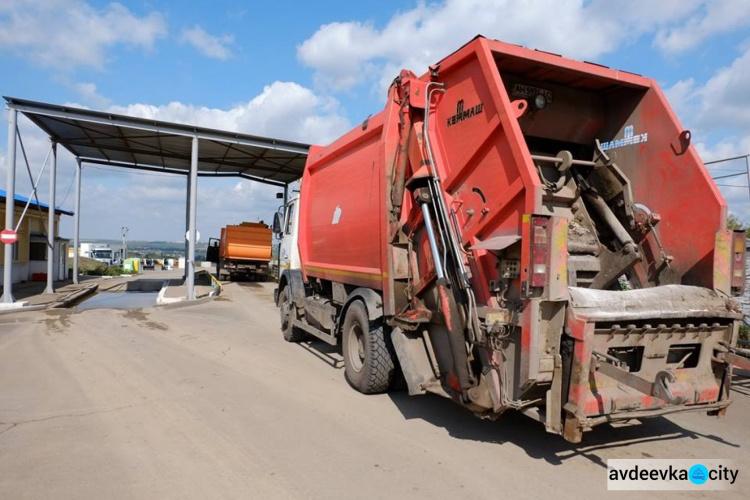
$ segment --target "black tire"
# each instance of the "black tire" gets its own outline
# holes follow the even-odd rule
[[[345,368],[345,375],[350,385],[361,393],[368,394],[381,393],[388,390],[394,378],[395,366],[395,355],[390,340],[386,336],[381,322],[370,322],[368,316],[366,308],[362,302],[356,301],[349,306],[344,322],[342,336],[342,346]]]
[[[279,293],[279,308],[280,312],[281,328],[284,339],[288,342],[292,342],[296,343],[304,340],[306,335],[305,332],[292,326],[292,318],[296,316],[296,310],[291,301],[290,291],[290,287],[286,286]]]

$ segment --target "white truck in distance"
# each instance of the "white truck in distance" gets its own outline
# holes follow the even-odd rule
[[[88,258],[110,265],[114,265],[114,260],[113,251],[108,244],[88,243],[81,243],[79,253],[79,255]]]

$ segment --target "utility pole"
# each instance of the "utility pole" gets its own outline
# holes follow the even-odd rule
[[[121,257],[122,265],[124,266],[125,259],[127,258],[127,234],[129,230],[129,228],[124,226],[121,228],[122,234],[122,253]]]

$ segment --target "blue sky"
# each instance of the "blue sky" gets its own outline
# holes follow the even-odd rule
[[[664,89],[684,126],[693,130],[693,139],[705,161],[750,153],[750,0],[607,0],[447,0],[436,2],[389,1],[367,2],[336,1],[308,2],[166,1],[0,0],[0,93],[21,98],[81,106],[313,143],[327,143],[382,107],[388,82],[404,67],[418,73],[478,34],[654,77]],[[118,238],[121,225],[129,226],[131,239],[179,239],[184,232],[184,180],[167,176],[131,174],[89,167],[84,172],[82,238]],[[274,189],[244,181],[200,179],[198,227],[204,237],[216,235],[222,225],[261,218],[268,221],[276,205]],[[40,169],[48,146],[45,137],[25,122],[21,126],[35,173]],[[61,152],[58,199],[71,209],[73,160]],[[745,188],[721,187],[732,211],[750,221],[750,199]],[[4,187],[7,131],[4,119],[0,131],[0,186]],[[18,191],[25,196],[31,193],[24,166],[19,162]],[[741,161],[717,166],[716,175],[745,167]],[[72,236],[72,221],[63,222],[62,236]],[[740,177],[721,183],[747,185]],[[40,186],[43,201],[48,196],[45,183]]]

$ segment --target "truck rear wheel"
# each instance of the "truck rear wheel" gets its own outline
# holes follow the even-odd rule
[[[387,391],[393,379],[395,368],[395,357],[389,340],[385,335],[383,325],[379,322],[370,322],[365,305],[357,301],[350,305],[347,311],[343,327],[343,336],[342,347],[345,366],[345,374],[350,385],[360,392],[367,394],[379,393]]]
[[[295,307],[291,301],[290,288],[288,285],[279,292],[279,303],[281,326],[283,337],[288,342],[299,342],[305,339],[305,332],[293,326],[292,319],[296,317],[296,312]]]

